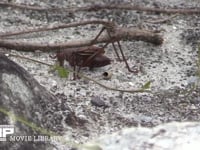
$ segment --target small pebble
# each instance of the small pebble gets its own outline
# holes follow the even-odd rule
[[[98,107],[103,107],[104,109],[110,107],[102,100],[101,99],[101,98],[97,96],[93,97],[92,96],[91,103],[92,105]]]

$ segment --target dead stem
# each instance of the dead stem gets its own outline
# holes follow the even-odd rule
[[[79,76],[87,80],[92,81],[96,84],[104,88],[109,90],[122,92],[134,94],[135,93],[153,93],[149,90],[140,89],[134,90],[124,90],[112,87],[107,86],[94,79],[91,78],[81,73],[79,73],[68,68],[67,70],[69,70],[71,72],[75,72]],[[9,54],[8,56],[21,58],[24,59],[38,63],[52,67],[53,65],[40,61],[30,58],[23,56],[13,54]]]

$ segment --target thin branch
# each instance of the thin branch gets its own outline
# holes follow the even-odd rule
[[[97,5],[99,4],[82,7],[78,7],[60,8],[45,8],[38,6],[32,6],[16,4],[10,3],[0,2],[0,6],[5,7],[11,7],[17,9],[21,9],[37,11],[41,11],[46,12],[46,11],[63,12],[72,12],[89,11],[98,11],[107,9],[110,10],[125,10],[142,11],[159,13],[174,14],[178,13],[181,14],[200,14],[200,8],[192,9],[183,8],[181,9],[177,9],[153,8],[145,7],[130,5],[132,4],[121,4],[117,5],[111,4]]]
[[[75,72],[79,76],[90,81],[92,81],[96,84],[106,89],[114,91],[124,92],[133,94],[134,93],[153,93],[149,90],[145,90],[141,88],[142,89],[132,90],[125,90],[112,87],[107,86],[98,81],[91,78],[79,72],[74,71],[74,70],[67,68],[67,70],[71,72]],[[23,56],[12,54],[8,54],[8,56],[21,58],[24,59],[38,63],[49,66],[49,67],[53,67],[53,65],[40,61],[30,58]]]
[[[155,24],[162,23],[166,23],[166,22],[171,20],[172,19],[178,16],[178,14],[175,14],[171,16],[163,19],[153,20],[147,20],[143,22],[145,22]]]
[[[36,32],[47,31],[61,29],[72,27],[83,26],[83,25],[92,24],[101,24],[105,26],[113,26],[113,23],[109,21],[99,20],[86,20],[86,21],[71,23],[67,24],[55,25],[54,26],[50,25],[37,28],[31,28],[24,31],[20,31],[10,32],[0,34],[0,37],[6,37],[10,36],[19,35],[31,33]]]
[[[5,54],[10,57],[10,56],[13,57],[17,57],[23,59],[24,59],[38,63],[49,66],[50,67],[54,65],[52,65],[47,63],[34,59],[23,56],[14,54]]]

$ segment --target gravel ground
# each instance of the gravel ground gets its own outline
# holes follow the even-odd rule
[[[117,61],[111,45],[106,48],[106,55],[113,60],[111,65],[89,71],[87,68],[81,70],[84,74],[108,86],[124,89],[135,89],[139,88],[147,82],[152,80],[151,89],[157,94],[149,94],[145,93],[137,94],[133,94],[111,91],[84,79],[73,81],[71,73],[67,79],[62,79],[55,73],[49,73],[49,67],[22,59],[12,57],[12,59],[32,74],[38,81],[42,85],[63,101],[63,106],[69,106],[75,113],[78,117],[83,119],[86,123],[77,127],[71,127],[67,125],[63,119],[63,123],[66,127],[65,138],[71,138],[79,142],[83,142],[97,137],[106,133],[111,133],[125,127],[136,126],[140,125],[150,127],[163,123],[173,121],[198,121],[200,118],[199,111],[200,104],[199,89],[194,89],[188,92],[192,85],[198,81],[196,74],[197,70],[197,44],[200,37],[200,15],[189,15],[191,16],[178,15],[166,23],[160,24],[155,24],[144,22],[148,20],[155,20],[168,17],[167,15],[142,12],[114,10],[112,11],[87,12],[69,13],[63,12],[62,14],[48,13],[48,18],[45,13],[39,12],[17,10],[10,8],[0,8],[0,32],[23,30],[29,27],[37,27],[43,25],[49,25],[63,23],[75,22],[88,19],[107,19],[112,20],[123,26],[129,27],[132,26],[153,30],[162,30],[161,34],[164,36],[164,43],[160,46],[155,46],[140,41],[122,42],[122,47],[130,65],[133,68],[141,67],[141,71],[137,74],[130,73],[126,68],[124,63]],[[89,25],[80,27],[25,35],[10,38],[14,39],[16,38],[20,41],[39,42],[59,42],[85,38],[94,37],[100,30],[102,26],[94,25]],[[144,0],[123,0],[105,0],[96,3],[134,3],[142,6],[172,8],[195,8],[200,7],[198,0],[159,0],[154,0],[150,1]],[[69,0],[59,0],[55,1],[49,0],[36,0],[32,3],[31,0],[16,0],[12,2],[35,5],[65,7],[89,5],[95,3],[89,0],[79,0],[75,1]],[[45,53],[39,52],[35,53],[21,52],[4,50],[4,52],[17,54],[53,64],[56,61],[49,57],[49,53]],[[97,97],[106,102],[110,107],[104,110],[101,108],[96,108],[92,106],[90,100],[95,97]],[[103,80],[102,73],[106,71],[112,73],[112,78],[109,80]]]

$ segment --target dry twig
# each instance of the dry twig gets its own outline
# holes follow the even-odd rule
[[[165,22],[169,21],[174,18],[178,16],[178,14],[175,14],[171,16],[163,19],[153,20],[146,20],[145,22],[154,24],[163,23],[167,23]]]
[[[119,4],[121,5],[107,4],[101,5],[99,4],[82,7],[78,7],[60,8],[45,8],[37,6],[33,6],[23,5],[11,3],[0,2],[0,6],[3,7],[10,7],[18,9],[22,9],[29,10],[47,12],[47,11],[56,12],[71,12],[71,13],[83,11],[98,11],[107,9],[108,10],[127,10],[142,11],[158,13],[175,14],[177,13],[182,14],[200,14],[200,9],[191,9],[185,8],[179,9],[175,9],[153,8],[145,7],[130,5],[132,4]]]
[[[37,28],[31,28],[26,30],[13,32],[9,32],[0,34],[0,37],[6,37],[10,36],[19,35],[31,33],[36,32],[48,31],[53,30],[62,29],[66,28],[73,27],[81,26],[89,24],[101,24],[105,26],[114,26],[111,24],[113,24],[112,22],[101,20],[87,20],[85,21],[72,23],[57,25],[50,25]]]

